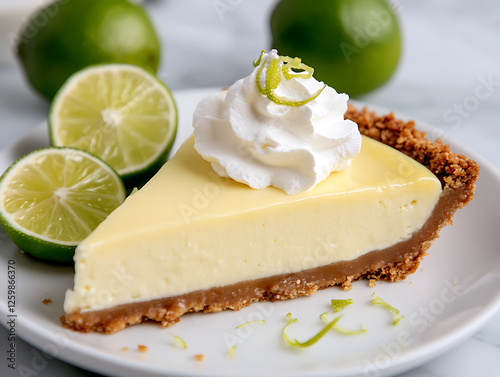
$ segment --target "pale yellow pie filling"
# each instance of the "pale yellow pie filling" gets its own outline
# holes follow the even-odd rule
[[[130,197],[101,224],[77,249],[75,256],[75,287],[66,293],[65,310],[67,314],[78,311],[99,310],[123,304],[179,295],[184,293],[302,270],[356,258],[373,250],[385,248],[408,238],[425,224],[440,197],[441,183],[428,169],[396,150],[363,136],[361,152],[344,171],[332,173],[328,178],[306,193],[291,195],[272,187],[258,190],[216,175],[209,164],[194,151],[192,137],[188,139],[178,152],[145,187]]]

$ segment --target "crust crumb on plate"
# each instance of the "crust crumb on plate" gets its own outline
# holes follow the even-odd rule
[[[195,360],[200,362],[204,361],[205,356],[202,354],[197,354],[195,355],[194,356]]]

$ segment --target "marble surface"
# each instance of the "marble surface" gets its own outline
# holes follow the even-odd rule
[[[500,99],[500,3],[487,0],[442,0],[438,2],[431,0],[393,0],[402,23],[404,34],[404,52],[399,68],[392,80],[384,87],[359,99],[400,112],[429,123],[440,129],[445,140],[448,136],[466,145],[500,169],[500,124],[497,119]],[[174,90],[203,87],[228,85],[249,72],[249,64],[262,49],[271,46],[268,22],[270,12],[275,2],[263,0],[163,1],[145,1],[163,43],[163,53],[159,76]],[[473,376],[498,376],[500,367],[500,311],[480,331],[447,353],[401,376],[408,377]],[[0,150],[46,119],[49,105],[29,89],[13,59],[4,56],[0,61]],[[88,376],[93,374],[54,359],[34,376]],[[29,363],[38,350],[18,339],[18,362]],[[0,327],[0,343],[4,352],[7,331]],[[8,373],[2,356],[0,363],[0,376]]]

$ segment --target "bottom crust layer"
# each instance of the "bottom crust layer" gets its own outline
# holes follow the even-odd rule
[[[372,251],[354,260],[335,263],[294,273],[278,275],[255,280],[241,282],[236,284],[197,291],[177,296],[149,301],[121,305],[103,310],[72,313],[59,319],[65,327],[80,332],[97,332],[112,333],[134,324],[149,320],[160,322],[165,327],[175,324],[183,314],[190,312],[216,312],[227,309],[238,310],[258,301],[276,301],[314,294],[318,290],[337,285],[349,290],[353,281],[363,278],[395,281],[405,279],[407,275],[415,272],[426,252],[438,235],[440,228],[452,223],[452,218],[456,210],[466,205],[472,198],[472,188],[468,185],[457,188],[445,188],[436,206],[426,224],[408,239],[385,249]]]

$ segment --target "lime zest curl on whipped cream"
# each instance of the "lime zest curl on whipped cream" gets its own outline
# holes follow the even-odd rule
[[[262,52],[251,74],[237,81],[227,89],[208,96],[199,103],[193,115],[194,139],[194,148],[206,161],[210,162],[214,171],[221,177],[227,177],[256,189],[273,186],[289,194],[299,194],[309,191],[335,171],[342,171],[361,150],[361,136],[355,123],[344,118],[347,108],[348,96],[316,80],[313,76],[313,69],[303,64],[299,58],[281,57],[275,49],[268,52]]]
[[[266,50],[262,50],[258,60],[253,63],[254,67],[259,67],[256,77],[256,84],[260,93],[264,95],[273,102],[279,105],[290,106],[295,107],[302,106],[317,98],[326,86],[325,84],[311,96],[305,100],[295,101],[277,95],[273,90],[277,89],[281,81],[281,73],[286,80],[297,78],[311,79],[314,72],[314,69],[302,63],[300,58],[297,57],[293,58],[285,56],[281,56],[273,59],[270,64],[262,61],[262,57]],[[262,73],[267,63],[267,71],[265,77],[265,85],[262,87],[261,79]],[[291,69],[302,70],[301,72],[295,72]]]

